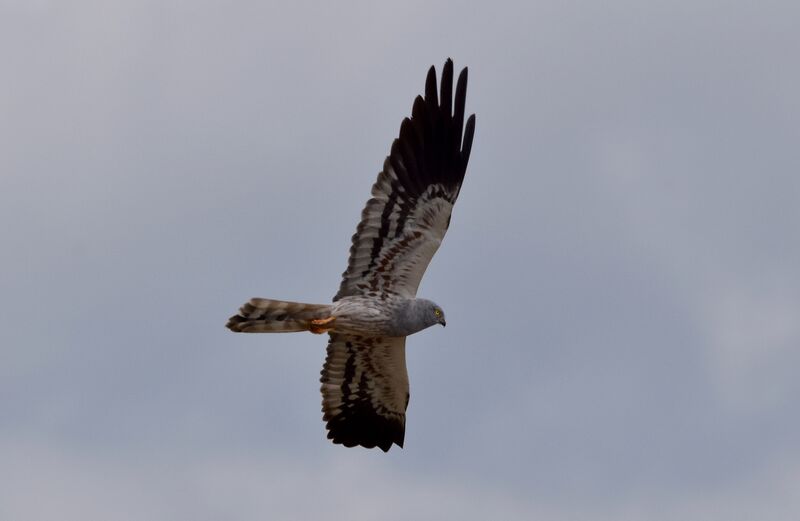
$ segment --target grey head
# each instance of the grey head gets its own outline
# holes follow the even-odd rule
[[[403,302],[398,311],[396,324],[397,328],[398,336],[406,336],[417,332],[436,324],[446,325],[445,315],[440,306],[430,300],[424,299],[410,299]]]

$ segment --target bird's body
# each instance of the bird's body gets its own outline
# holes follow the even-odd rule
[[[444,311],[432,301],[416,297],[417,289],[427,266],[440,245],[450,222],[451,212],[461,186],[471,150],[475,122],[473,114],[464,122],[467,70],[461,72],[453,95],[453,61],[447,60],[442,73],[441,92],[437,92],[435,69],[430,67],[423,97],[416,97],[410,119],[405,119],[375,184],[352,241],[349,261],[339,289],[331,304],[310,304],[259,298],[250,299],[228,322],[227,327],[235,332],[296,332],[329,333],[329,342],[321,379],[323,414],[331,440],[346,446],[379,447],[386,452],[394,444],[403,446],[409,390],[405,359],[405,338],[435,324],[445,325]]]
[[[352,334],[373,337],[404,337],[420,331],[437,323],[444,323],[444,314],[436,304],[426,299],[400,297],[395,295],[383,294],[379,296],[347,296],[329,305],[299,303],[267,299],[255,298],[242,307],[239,314],[231,318],[227,327],[238,332],[285,332],[308,331],[316,333],[334,332],[344,334]]]
[[[407,298],[384,294],[379,298],[355,296],[345,297],[335,302],[332,306],[331,314],[334,318],[333,331],[340,333],[346,333],[384,337],[404,337],[418,332],[437,323],[437,316],[434,310],[437,306],[429,300],[414,298]],[[444,314],[440,311],[442,324],[444,320]]]

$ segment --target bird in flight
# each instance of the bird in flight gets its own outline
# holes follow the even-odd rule
[[[250,333],[309,332],[329,335],[326,359],[321,374],[322,412],[330,440],[348,447],[360,446],[388,451],[393,444],[403,447],[405,428],[405,414],[409,400],[409,384],[405,358],[406,337],[436,324],[446,325],[444,311],[435,302],[415,296],[425,271],[448,229],[452,209],[463,181],[471,150],[475,125],[474,113],[464,123],[467,80],[467,67],[460,72],[453,94],[453,63],[449,58],[444,65],[439,90],[434,66],[428,70],[424,96],[416,96],[411,117],[404,119],[371,192],[352,240],[347,268],[338,291],[331,304],[312,304],[257,298],[245,303],[226,325],[231,331]]]

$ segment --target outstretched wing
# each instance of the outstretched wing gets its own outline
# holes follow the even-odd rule
[[[367,203],[352,241],[348,266],[334,301],[345,296],[373,293],[393,293],[408,297],[414,297],[427,266],[438,248],[448,228],[452,209],[458,195],[469,159],[475,127],[475,116],[471,114],[464,127],[464,115],[468,69],[463,69],[458,78],[453,111],[453,63],[449,58],[443,68],[440,96],[437,96],[436,73],[433,66],[428,72],[424,98],[418,95],[413,105],[412,116],[403,120],[398,138],[394,140],[382,171],[372,189],[372,197]]]
[[[371,338],[331,333],[325,363],[321,373],[321,383],[323,420],[327,422],[328,438],[334,442],[349,447],[360,445],[367,448],[379,447],[387,452],[393,443],[403,447],[405,427],[405,414],[409,397],[409,386],[405,358],[405,337],[393,338]]]

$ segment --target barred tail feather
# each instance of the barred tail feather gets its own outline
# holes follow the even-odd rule
[[[311,321],[317,319],[323,319],[330,316],[331,306],[322,304],[312,304],[257,298],[253,298],[241,307],[238,314],[230,318],[225,327],[235,332],[260,333],[271,333],[309,331],[311,327]]]

